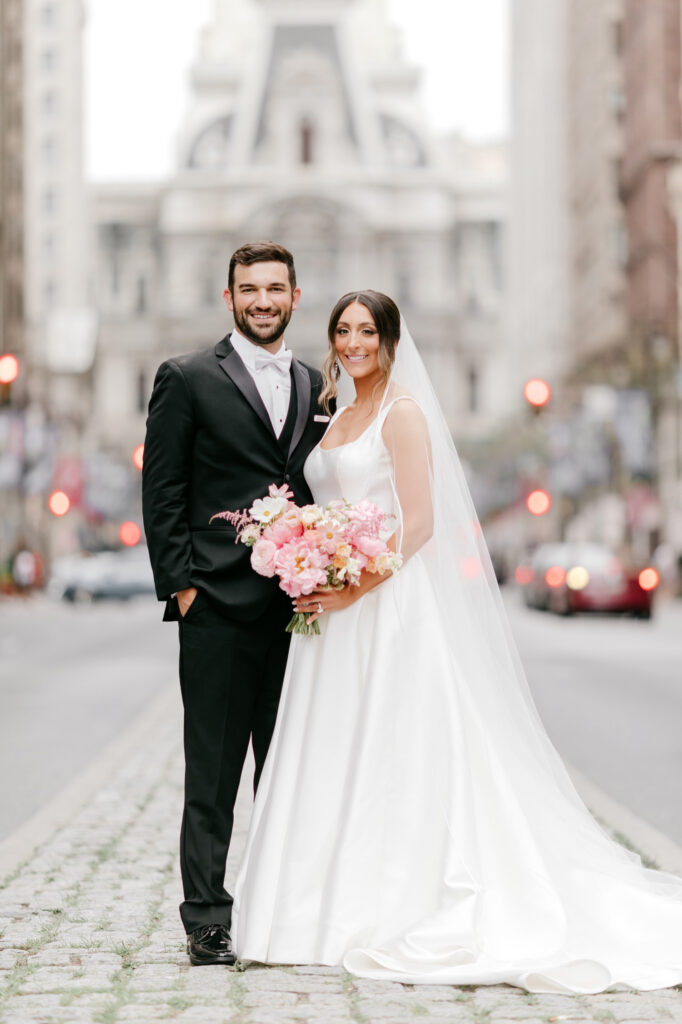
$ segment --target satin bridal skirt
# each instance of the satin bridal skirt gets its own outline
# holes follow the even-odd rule
[[[651,989],[682,983],[682,879],[642,867],[640,859],[611,840],[584,808],[551,744],[543,757],[520,743],[513,716],[480,713],[476,678],[465,678],[457,661],[457,623],[444,621],[419,554],[397,574],[345,610],[323,616],[320,636],[293,638],[276,729],[256,799],[248,841],[235,892],[233,938],[239,958],[267,963],[341,965],[358,976],[411,983],[512,984],[534,992],[593,993],[615,987]]]

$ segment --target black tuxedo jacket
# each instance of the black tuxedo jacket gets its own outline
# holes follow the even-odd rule
[[[270,484],[288,484],[298,505],[313,501],[303,475],[304,460],[325,432],[326,422],[314,420],[326,414],[319,404],[322,381],[320,372],[292,358],[292,393],[289,418],[280,439],[274,434],[269,417],[251,375],[226,336],[216,347],[170,359],[159,366],[149,406],[142,477],[144,524],[158,599],[168,601],[165,618],[178,618],[177,602],[169,600],[173,593],[191,586],[199,587],[231,617],[245,622],[262,614],[277,592],[277,580],[260,576],[250,567],[250,549],[235,541],[236,528],[222,520],[209,521],[218,511],[248,509],[255,499],[265,495]]]

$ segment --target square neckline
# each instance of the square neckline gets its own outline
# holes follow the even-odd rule
[[[377,414],[357,437],[350,441],[328,448],[323,447],[322,443],[329,432],[334,422],[336,422],[342,413],[351,406],[344,406],[337,410],[330,422],[326,432],[318,444],[318,450],[325,452],[332,452],[356,443],[361,440],[374,424],[387,414],[390,409],[395,402],[404,399],[417,402],[411,394],[401,394],[393,397],[385,406],[381,406]]]

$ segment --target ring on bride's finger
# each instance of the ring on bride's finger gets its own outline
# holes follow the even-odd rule
[[[321,602],[318,602],[316,612],[317,610],[317,614],[322,614],[324,610],[322,605]]]

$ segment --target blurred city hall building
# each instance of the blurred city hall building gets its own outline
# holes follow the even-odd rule
[[[469,146],[455,139],[437,140],[428,133],[419,101],[418,72],[404,60],[398,35],[378,0],[218,0],[211,23],[202,32],[192,70],[190,107],[179,131],[177,171],[156,186],[112,185],[95,189],[97,284],[100,323],[95,374],[95,411],[98,440],[105,446],[124,439],[130,449],[143,438],[146,407],[156,365],[169,355],[217,343],[231,324],[222,297],[231,252],[246,240],[275,239],[294,253],[303,298],[286,337],[298,357],[319,367],[327,347],[326,326],[335,299],[353,288],[374,287],[394,296],[422,347],[452,427],[473,431],[489,428],[497,403],[502,327],[502,242],[507,170],[505,146]]]

